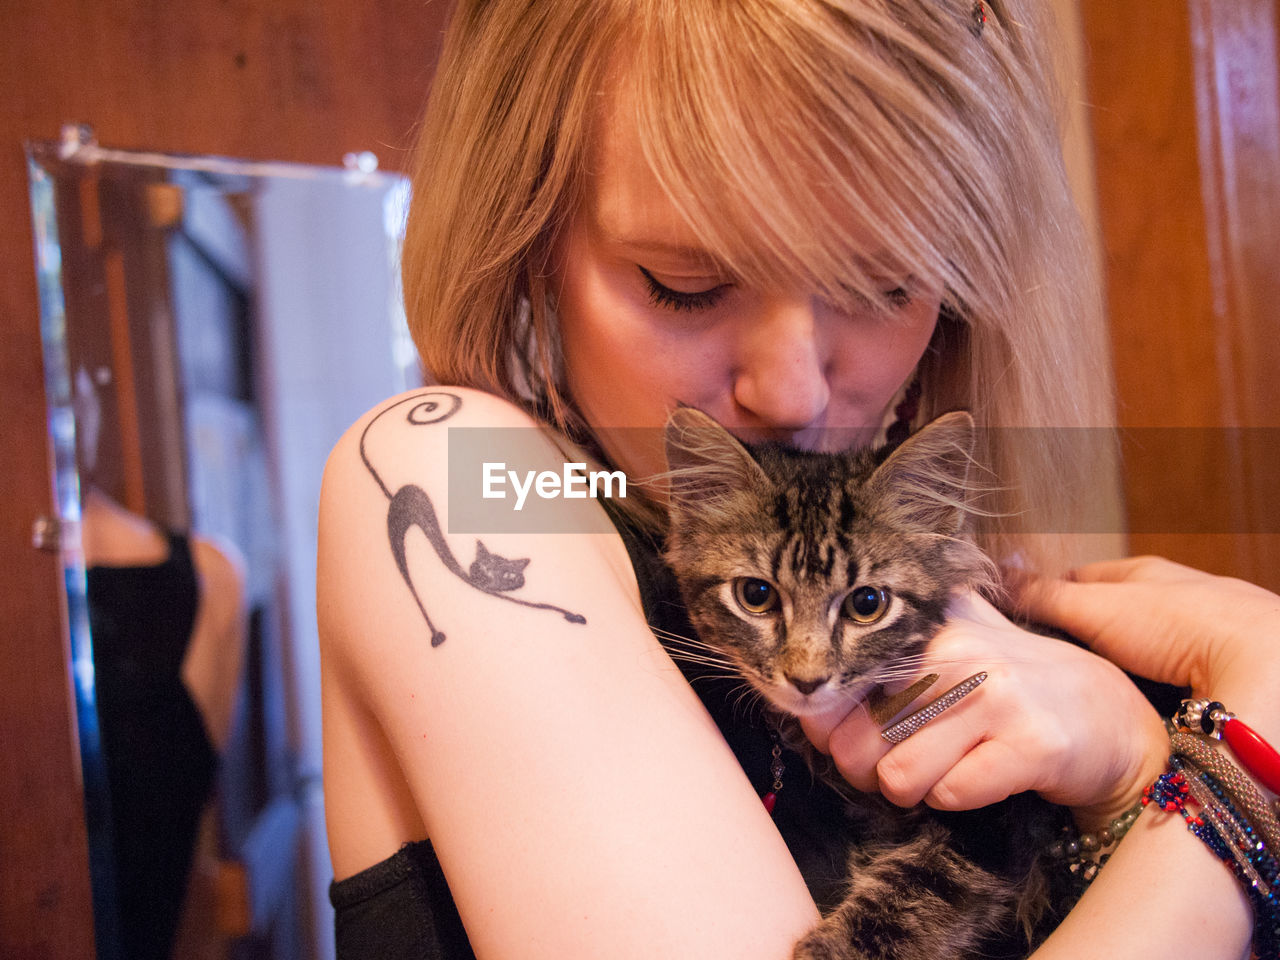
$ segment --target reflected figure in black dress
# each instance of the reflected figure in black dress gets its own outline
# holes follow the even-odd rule
[[[219,748],[226,740],[243,651],[241,575],[235,559],[206,541],[177,533],[163,533],[91,487],[85,498],[84,523],[88,596],[100,728],[108,779],[122,955],[130,960],[169,960],[180,918],[200,820],[214,787]]]
[[[97,386],[110,382],[109,371],[101,368],[97,381],[81,366],[75,377],[76,442],[83,493],[81,530],[94,665],[97,709],[108,787],[120,954],[127,960],[170,960],[182,911],[201,817],[213,791],[219,751],[226,745],[240,678],[246,638],[244,561],[233,546],[159,528],[154,522],[122,506],[96,483],[99,437],[103,424]]]
[[[88,591],[100,725],[109,783],[117,900],[124,957],[168,959],[181,910],[199,821],[213,784],[218,759],[198,710],[181,679],[181,665],[192,634],[198,602],[198,586],[187,537],[171,533],[168,558],[157,564],[141,566],[94,566],[88,570]]]

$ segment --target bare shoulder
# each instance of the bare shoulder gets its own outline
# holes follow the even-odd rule
[[[371,408],[344,433],[331,452],[326,465],[323,496],[332,509],[345,503],[334,495],[349,493],[348,484],[366,486],[371,483],[385,492],[396,484],[398,473],[421,482],[444,475],[450,432],[456,429],[537,430],[537,425],[522,409],[503,399],[469,387],[427,387],[397,395]]]
[[[554,442],[528,415],[510,403],[477,390],[435,386],[389,398],[361,417],[336,444],[326,464],[320,504],[317,571],[317,608],[322,660],[327,810],[335,869],[339,876],[371,864],[407,841],[439,830],[424,822],[450,806],[411,792],[414,771],[468,758],[475,768],[485,722],[507,708],[498,681],[550,690],[558,681],[554,677],[605,623],[631,622],[636,642],[656,646],[644,629],[634,579],[622,541],[603,520],[605,533],[515,529],[513,504],[482,499],[482,477],[459,466],[479,442],[496,462],[523,460],[526,467],[555,471],[564,461]],[[584,504],[587,521],[604,519],[597,505]],[[467,504],[488,508],[469,521],[462,515]],[[501,754],[488,750],[479,760],[501,764]],[[452,702],[463,705],[447,712],[440,705]]]
[[[394,397],[367,412],[339,439],[327,462],[321,496],[319,594],[321,613],[332,626],[362,629],[348,618],[396,596],[406,611],[417,609],[419,624],[431,646],[439,647],[448,636],[447,621],[427,607],[427,596],[442,596],[451,605],[478,606],[520,617],[543,611],[571,626],[583,625],[586,615],[550,601],[532,599],[534,585],[553,595],[569,556],[594,559],[594,568],[634,597],[634,581],[623,545],[599,504],[563,501],[559,510],[534,510],[525,478],[542,474],[563,476],[566,458],[554,435],[508,401],[474,389],[433,386]],[[374,572],[381,572],[382,589],[374,588]],[[344,636],[341,628],[328,636]]]
[[[326,814],[336,874],[341,878],[382,858],[416,833],[430,836],[479,956],[780,956],[814,917],[812,903],[785,848],[714,724],[647,627],[626,551],[596,498],[549,498],[553,512],[531,522],[510,495],[513,482],[543,473],[547,491],[565,490],[565,451],[511,405],[473,391],[433,388],[391,399],[363,418],[337,444],[326,469],[320,514],[318,592],[324,690]],[[484,498],[481,462],[501,464],[512,476],[503,497]]]
[[[82,536],[86,565],[124,566],[161,563],[168,554],[169,546],[167,538],[152,521],[128,510],[91,485],[84,496]]]
[[[223,539],[202,535],[191,538],[192,558],[204,590],[222,595],[229,595],[240,598],[246,577],[246,560],[235,545]]]

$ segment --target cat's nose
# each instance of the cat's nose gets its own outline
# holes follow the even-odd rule
[[[786,678],[800,693],[807,695],[812,693],[827,682],[829,677],[825,676],[814,679],[807,680],[787,675]]]

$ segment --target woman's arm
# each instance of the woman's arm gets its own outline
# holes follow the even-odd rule
[[[1059,927],[1033,956],[1037,960],[1077,960],[1082,957],[1105,957],[1120,960],[1144,960],[1161,955],[1193,956],[1208,960],[1242,960],[1249,957],[1253,915],[1240,885],[1231,873],[1185,825],[1180,816],[1147,810],[1133,826],[1088,890]]]
[[[245,588],[245,562],[233,545],[193,536],[191,543],[193,560],[200,582],[199,604],[191,638],[181,668],[183,681],[198,707],[215,748],[220,751],[225,747],[229,735],[239,690],[247,640],[247,618]]]
[[[1081,567],[1069,581],[1037,581],[1027,584],[1022,598],[1031,615],[1066,629],[1130,671],[1191,688],[1194,694],[1220,700],[1274,744],[1280,741],[1280,597],[1250,583],[1211,575],[1152,556]],[[1168,951],[1209,958],[1248,957],[1253,915],[1237,879],[1175,815],[1148,810],[1126,837],[1086,895],[1036,957],[1075,957],[1095,952],[1118,957],[1147,957]],[[1257,784],[1270,801],[1276,797]]]
[[[625,550],[615,533],[434,533],[429,512],[446,531],[450,505],[449,428],[534,428],[526,417],[504,402],[474,391],[448,389],[460,402],[448,423],[413,426],[397,413],[363,418],[337,445],[326,468],[321,504],[318,589],[326,707],[326,792],[333,856],[342,876],[394,851],[363,846],[361,811],[344,802],[343,774],[330,752],[331,717],[364,714],[366,754],[390,756],[440,858],[477,955],[488,957],[783,957],[818,917],[792,859],[711,720],[645,625]],[[520,588],[488,593],[470,567],[479,539],[491,554],[525,563]],[[549,441],[533,443],[533,468],[560,472],[562,459]],[[410,590],[395,561],[401,527]],[[559,610],[518,605],[508,597],[556,606]],[[399,496],[409,484],[427,496]]]

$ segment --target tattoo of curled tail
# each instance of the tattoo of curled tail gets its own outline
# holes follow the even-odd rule
[[[487,594],[527,607],[555,611],[571,623],[586,624],[586,617],[552,604],[526,600],[509,594],[524,585],[523,569],[529,564],[529,558],[509,559],[490,552],[480,540],[476,540],[476,558],[467,570],[462,567],[448,545],[431,498],[425,490],[414,484],[403,485],[393,494],[370,462],[365,449],[365,439],[375,423],[388,413],[407,405],[406,423],[415,426],[438,424],[452,417],[462,407],[460,396],[439,390],[431,390],[406,397],[390,405],[370,420],[360,437],[359,452],[364,465],[389,501],[387,527],[391,550],[398,568],[431,632],[431,646],[436,647],[445,641],[446,635],[436,627],[426,610],[409,572],[406,553],[406,540],[410,529],[415,527],[421,530],[447,569],[468,585]]]

